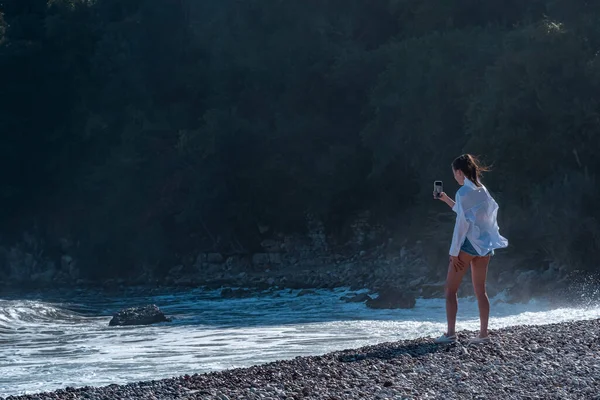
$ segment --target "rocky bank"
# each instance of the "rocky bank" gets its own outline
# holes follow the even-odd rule
[[[50,252],[45,241],[34,235],[26,235],[15,245],[0,248],[0,286],[45,288],[72,287],[98,287],[111,289],[132,286],[165,287],[206,287],[211,289],[237,287],[262,290],[273,288],[306,289],[344,287],[377,291],[387,289],[407,293],[407,297],[443,298],[448,256],[445,242],[437,246],[425,245],[420,241],[395,238],[367,224],[364,219],[355,224],[350,240],[336,246],[334,240],[326,235],[322,226],[312,227],[307,235],[275,235],[260,242],[260,248],[252,252],[203,252],[179,256],[179,263],[161,271],[151,266],[124,266],[122,271],[128,271],[127,276],[91,280],[87,273],[91,268],[85,255],[79,253],[73,240],[61,239],[55,253]],[[500,252],[492,260],[488,275],[488,293],[492,296],[504,291],[509,302],[525,302],[534,297],[555,295],[557,301],[580,301],[592,292],[598,292],[599,285],[565,266],[542,260],[537,266],[513,261],[510,252]],[[465,296],[473,294],[468,275],[458,295]]]

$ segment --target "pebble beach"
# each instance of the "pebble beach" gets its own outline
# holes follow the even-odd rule
[[[600,320],[588,320],[546,325],[513,327],[491,331],[492,343],[480,345],[468,345],[468,338],[475,336],[475,332],[459,332],[459,343],[448,345],[435,345],[430,338],[386,343],[355,349],[351,349],[314,357],[303,357],[245,368],[195,375],[186,375],[170,379],[102,387],[67,388],[53,392],[8,397],[4,400],[123,399],[265,399],[456,399],[600,399]]]

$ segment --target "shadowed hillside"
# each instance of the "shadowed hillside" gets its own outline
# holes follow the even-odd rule
[[[600,5],[585,0],[483,1],[385,0],[370,3],[356,0],[298,1],[118,0],[5,0],[0,2],[0,160],[3,177],[0,192],[3,244],[0,267],[5,276],[26,281],[33,277],[86,279],[166,276],[175,265],[188,272],[200,264],[222,265],[203,275],[231,271],[248,274],[278,265],[303,265],[303,254],[321,254],[333,263],[357,256],[387,259],[393,255],[408,266],[407,255],[416,252],[422,263],[434,266],[446,261],[453,216],[430,196],[433,179],[444,179],[448,193],[455,193],[449,162],[462,151],[478,154],[494,168],[485,181],[501,205],[500,227],[512,246],[502,257],[508,268],[568,272],[595,270],[600,241],[598,172],[600,143]]]

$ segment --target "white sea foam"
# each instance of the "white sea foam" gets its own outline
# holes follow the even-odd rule
[[[439,335],[445,328],[444,301],[440,299],[418,300],[415,308],[408,310],[370,310],[363,304],[345,303],[339,299],[347,290],[339,289],[334,291],[324,290],[298,298],[297,291],[282,291],[245,299],[221,299],[216,291],[193,291],[150,296],[125,294],[118,298],[96,293],[80,293],[48,300],[0,300],[0,396],[4,396],[52,390],[69,386],[97,386],[146,380],[246,366],[304,355],[314,355],[381,342]],[[508,304],[493,299],[491,329],[524,324],[532,325],[586,319],[600,318],[600,307],[578,308],[553,308],[546,302],[534,300],[527,304]],[[175,319],[173,323],[142,327],[108,327],[111,313],[126,306],[141,305],[153,302]],[[473,299],[460,299],[458,329],[477,330],[479,326],[477,304]]]

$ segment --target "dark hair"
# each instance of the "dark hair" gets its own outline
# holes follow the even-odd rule
[[[489,171],[489,168],[485,166],[474,156],[470,154],[463,154],[455,159],[452,163],[452,168],[456,171],[462,171],[466,177],[478,186],[482,186],[481,181],[481,176],[483,172]]]

